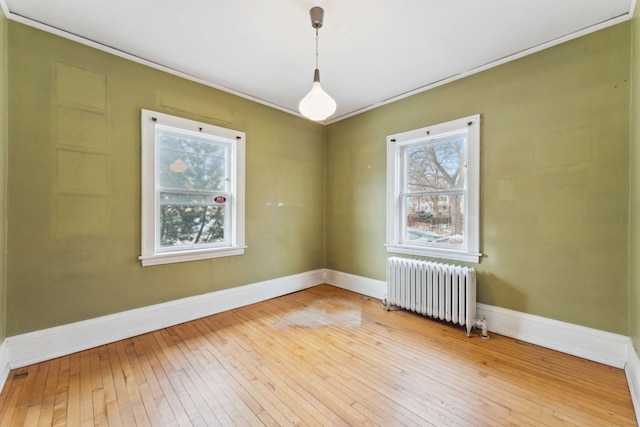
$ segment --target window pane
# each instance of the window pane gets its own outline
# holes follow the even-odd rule
[[[160,134],[158,149],[158,170],[159,186],[165,188],[193,190],[226,191],[226,146],[178,136],[171,134]]]
[[[160,208],[160,243],[162,247],[208,244],[219,242],[225,241],[224,228],[225,205],[208,205],[200,206],[173,204],[162,204]]]
[[[465,158],[466,138],[458,136],[458,137],[433,143],[428,143],[406,148],[404,152],[406,187],[406,192],[427,192],[466,188],[466,167]]]
[[[455,195],[421,196],[408,196],[404,198],[405,203],[406,221],[404,228],[405,240],[418,244],[425,243],[443,243],[457,245],[464,245],[464,197],[461,193]]]

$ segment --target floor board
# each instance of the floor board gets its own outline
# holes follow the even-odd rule
[[[528,426],[571,425],[637,425],[624,371],[494,334],[486,341],[476,333],[467,338],[464,329],[400,310],[385,311],[379,301],[323,284],[314,288],[12,371],[0,396],[0,426],[77,426],[90,425],[129,426],[270,426],[293,425],[471,426],[518,425]]]

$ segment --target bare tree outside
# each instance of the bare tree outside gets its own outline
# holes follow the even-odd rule
[[[405,152],[406,189],[404,198],[407,216],[407,238],[454,244],[464,244],[464,194],[466,186],[466,138],[459,135],[450,138],[408,147]]]

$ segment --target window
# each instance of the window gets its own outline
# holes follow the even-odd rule
[[[188,261],[244,254],[244,133],[152,111],[141,110],[142,158],[142,252],[140,259],[143,266]]]
[[[456,120],[389,136],[387,142],[387,251],[392,252],[479,263],[479,189],[480,115],[475,115]]]

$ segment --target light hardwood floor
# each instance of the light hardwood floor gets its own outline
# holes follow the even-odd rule
[[[493,334],[487,341],[476,334],[467,339],[464,329],[403,311],[384,311],[379,301],[325,285],[308,290],[12,371],[0,396],[0,425],[24,426],[103,425],[121,426],[291,425],[474,426],[517,425],[550,426],[563,425],[637,425],[624,371]]]

